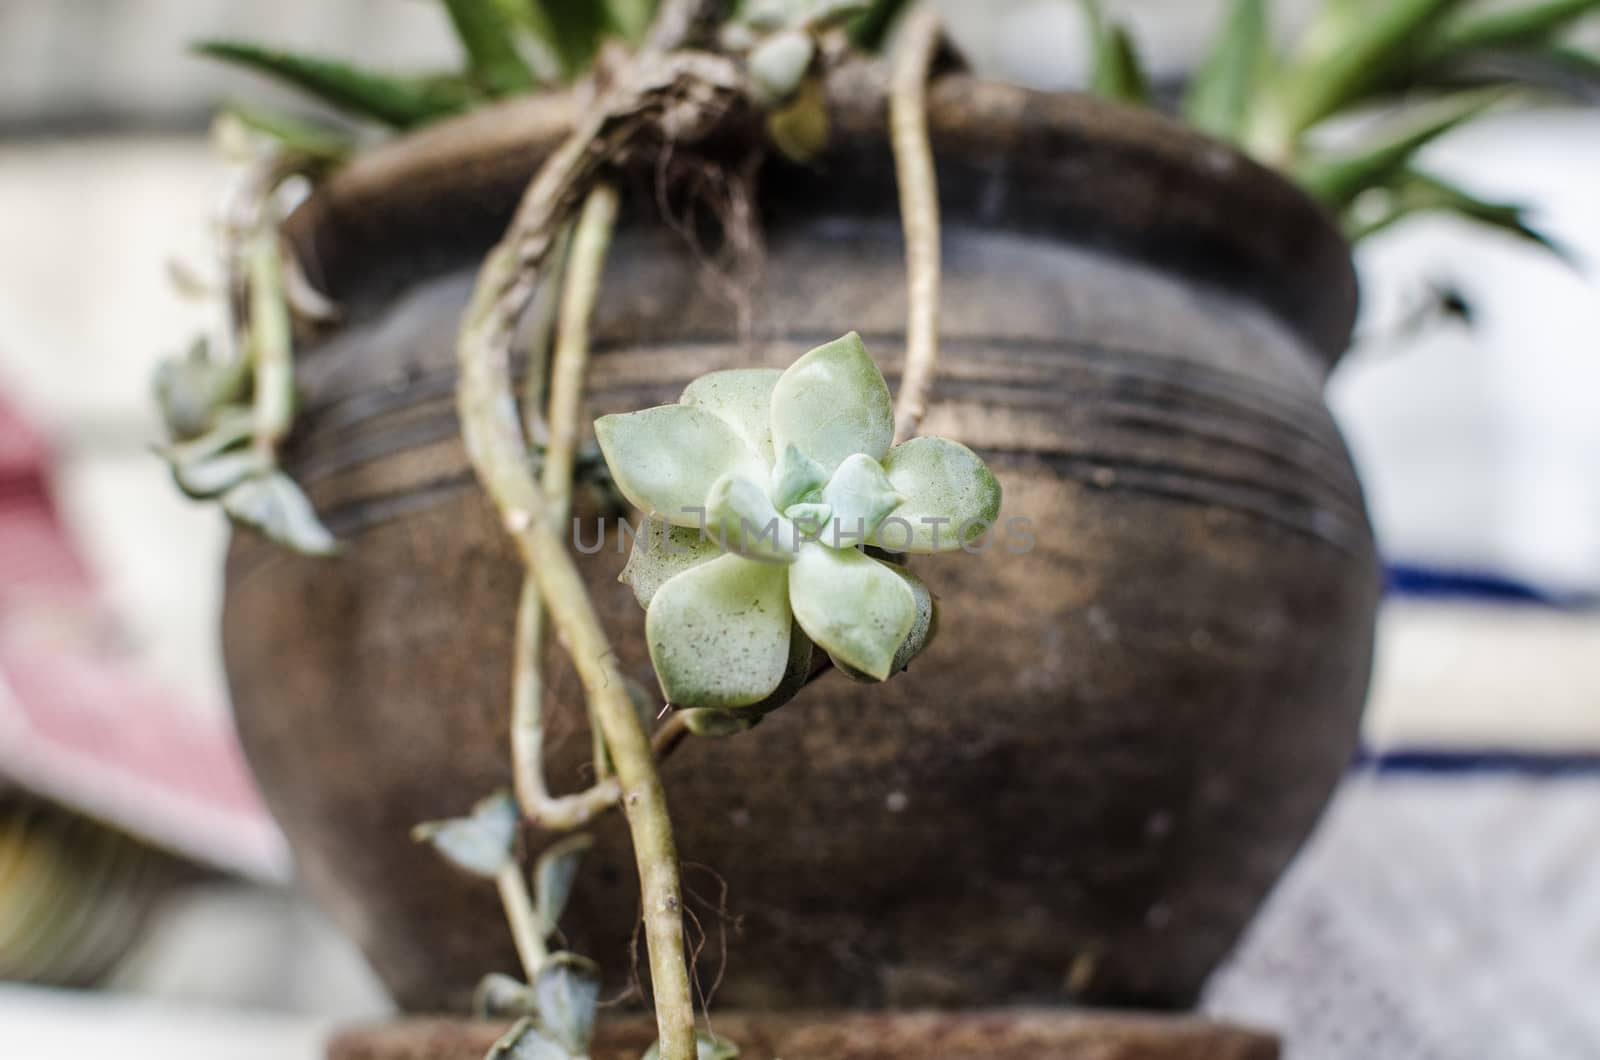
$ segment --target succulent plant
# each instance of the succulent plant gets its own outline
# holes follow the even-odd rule
[[[803,355],[786,370],[749,369],[714,372],[689,384],[678,403],[599,419],[594,427],[619,491],[648,516],[623,575],[647,610],[646,633],[652,661],[667,700],[680,708],[715,710],[751,722],[792,696],[810,675],[813,645],[821,648],[842,671],[864,681],[881,681],[901,670],[925,647],[935,626],[933,597],[921,580],[891,560],[901,554],[960,551],[987,531],[998,516],[1002,492],[994,476],[973,451],[947,438],[917,437],[893,447],[893,411],[887,383],[858,335],[852,333]]]

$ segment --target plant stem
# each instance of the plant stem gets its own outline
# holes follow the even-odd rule
[[[283,295],[283,268],[278,236],[274,226],[263,222],[251,237],[246,251],[249,306],[249,353],[254,373],[254,445],[268,460],[275,460],[277,446],[288,432],[293,419],[294,389],[289,311]]]
[[[545,926],[540,921],[520,865],[515,858],[510,858],[496,876],[496,883],[527,982],[533,983],[549,954],[544,940]]]
[[[940,226],[937,183],[927,125],[926,96],[929,71],[941,39],[941,25],[937,12],[926,3],[917,5],[906,17],[893,65],[889,94],[891,139],[895,161],[905,241],[909,302],[905,359],[896,412],[896,443],[916,435],[927,409],[928,395],[937,367],[939,352]]]
[[[618,194],[612,185],[601,183],[590,192],[570,243],[570,261],[563,286],[558,334],[552,372],[547,446],[541,480],[548,522],[559,533],[570,513],[574,463],[580,432],[583,386],[588,360],[588,326],[618,209]],[[518,801],[526,817],[547,828],[569,830],[582,825],[620,799],[620,788],[609,780],[609,759],[598,721],[591,713],[597,783],[587,791],[560,798],[551,797],[543,774],[542,755],[543,728],[541,658],[543,639],[543,605],[535,582],[528,577],[521,593],[515,637],[511,740],[514,779]]]
[[[710,55],[677,54],[640,64],[623,84],[578,118],[571,136],[547,158],[528,188],[506,235],[484,260],[458,342],[458,407],[464,443],[478,476],[516,542],[553,625],[578,672],[615,767],[635,851],[662,1060],[696,1060],[694,1012],[685,953],[677,854],[664,792],[649,742],[583,581],[561,535],[549,523],[544,495],[527,466],[527,443],[517,409],[511,375],[510,345],[516,322],[532,294],[561,224],[602,169],[646,135],[670,135],[674,144],[687,145],[722,127],[744,100],[742,77],[730,61]]]
[[[602,182],[590,189],[571,238],[571,261],[563,287],[558,333],[550,385],[549,435],[542,473],[542,485],[548,502],[550,523],[561,532],[570,516],[577,449],[582,436],[583,393],[589,358],[589,328],[619,208],[619,195],[614,185]],[[590,720],[596,781],[606,781],[612,768],[598,721],[591,714]]]
[[[571,225],[564,227],[552,252],[545,280],[535,291],[527,313],[529,342],[524,364],[523,409],[524,425],[528,436],[535,445],[542,447],[548,443],[548,425],[545,418],[547,399],[546,388],[550,357],[557,325],[557,316],[562,300],[562,287],[560,279],[564,274],[571,240]]]

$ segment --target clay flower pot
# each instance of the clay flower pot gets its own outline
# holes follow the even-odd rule
[[[1320,389],[1348,338],[1357,294],[1348,249],[1326,215],[1283,180],[1223,147],[1149,113],[952,77],[938,81],[929,100],[944,216],[943,366],[925,429],[972,445],[1002,478],[1006,527],[986,554],[919,570],[943,601],[940,637],[908,674],[873,690],[832,674],[745,736],[690,742],[663,767],[693,911],[710,939],[698,966],[722,1010],[961,1008],[1074,1001],[1187,1007],[1309,831],[1352,753],[1367,680],[1379,575],[1361,491]],[[477,113],[382,146],[326,180],[289,228],[312,279],[343,306],[344,323],[300,350],[304,408],[287,462],[346,547],[336,560],[302,559],[241,533],[229,554],[224,646],[245,746],[313,893],[360,944],[406,1010],[460,1012],[481,973],[517,968],[493,889],[457,873],[406,833],[508,783],[509,646],[520,565],[468,468],[453,413],[455,332],[477,263],[505,225],[520,188],[572,116],[568,101],[531,99]],[[883,108],[857,72],[833,82],[833,147],[811,168],[771,162],[760,179],[765,268],[745,279],[752,341],[683,238],[656,214],[652,159],[634,176],[600,304],[590,406],[597,416],[671,401],[689,380],[714,368],[786,364],[806,348],[856,328],[896,383],[904,313],[902,248]],[[625,983],[639,896],[622,824],[601,825],[564,926],[571,945]],[[580,560],[626,669],[649,682],[641,611],[617,575],[626,557],[611,521],[603,549]],[[577,684],[552,647],[552,771],[558,786],[579,784],[589,752]],[[605,510],[579,506],[587,547]]]

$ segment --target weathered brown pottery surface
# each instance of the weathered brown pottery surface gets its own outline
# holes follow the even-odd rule
[[[944,363],[925,430],[967,441],[998,470],[1012,527],[985,555],[932,557],[914,564],[943,600],[940,639],[906,676],[872,690],[833,674],[746,736],[687,744],[664,768],[692,909],[709,940],[699,964],[705,981],[725,969],[717,1004],[736,1009],[975,1007],[1079,1000],[1164,1007],[1189,1005],[1310,829],[1352,752],[1367,678],[1379,577],[1361,492],[1319,391],[1348,336],[1356,293],[1347,249],[1322,213],[1276,176],[1161,119],[1084,100],[945,78],[930,101],[945,217]],[[570,115],[565,103],[528,101],[449,124],[373,153],[330,180],[293,220],[292,233],[315,279],[345,307],[346,323],[301,353],[305,406],[289,462],[346,546],[336,560],[300,559],[241,534],[230,552],[224,638],[245,747],[310,886],[409,1011],[460,1011],[481,973],[516,968],[493,887],[457,874],[407,837],[415,821],[452,814],[507,781],[508,648],[520,567],[467,467],[453,415],[453,339],[475,264],[504,225],[519,188]],[[902,248],[881,110],[838,94],[833,151],[811,170],[770,165],[763,176],[766,267],[751,289],[752,341],[678,234],[655,219],[649,174],[635,178],[599,309],[591,404],[597,414],[666,402],[707,369],[785,363],[814,344],[858,328],[896,383],[904,306]],[[567,940],[625,982],[638,896],[623,824],[608,819],[579,876]],[[642,614],[624,585],[614,531],[599,554],[579,557],[624,665],[648,681]],[[552,770],[560,785],[578,784],[589,747],[575,681],[563,663],[554,682]]]
[[[979,1013],[812,1014],[805,1017],[718,1015],[716,1032],[739,1043],[741,1060],[1277,1060],[1280,1049],[1272,1036],[1199,1019],[1137,1015],[1076,1014],[1022,1010]],[[480,1060],[505,1027],[500,1025],[439,1020],[413,1020],[373,1029],[344,1032],[331,1042],[328,1060]],[[592,1060],[636,1060],[654,1039],[654,1026],[648,1019],[602,1020],[599,1038],[591,1052]]]

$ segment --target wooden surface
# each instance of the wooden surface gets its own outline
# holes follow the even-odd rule
[[[1195,1018],[1024,1011],[960,1014],[837,1014],[767,1018],[720,1013],[714,1021],[717,1033],[741,1045],[740,1060],[1278,1060],[1277,1039],[1264,1033]],[[342,1033],[331,1041],[327,1060],[481,1060],[504,1026],[437,1020],[419,1020]],[[620,1020],[602,1016],[600,1039],[591,1050],[592,1060],[637,1060],[655,1037],[651,1022],[636,1017]]]

